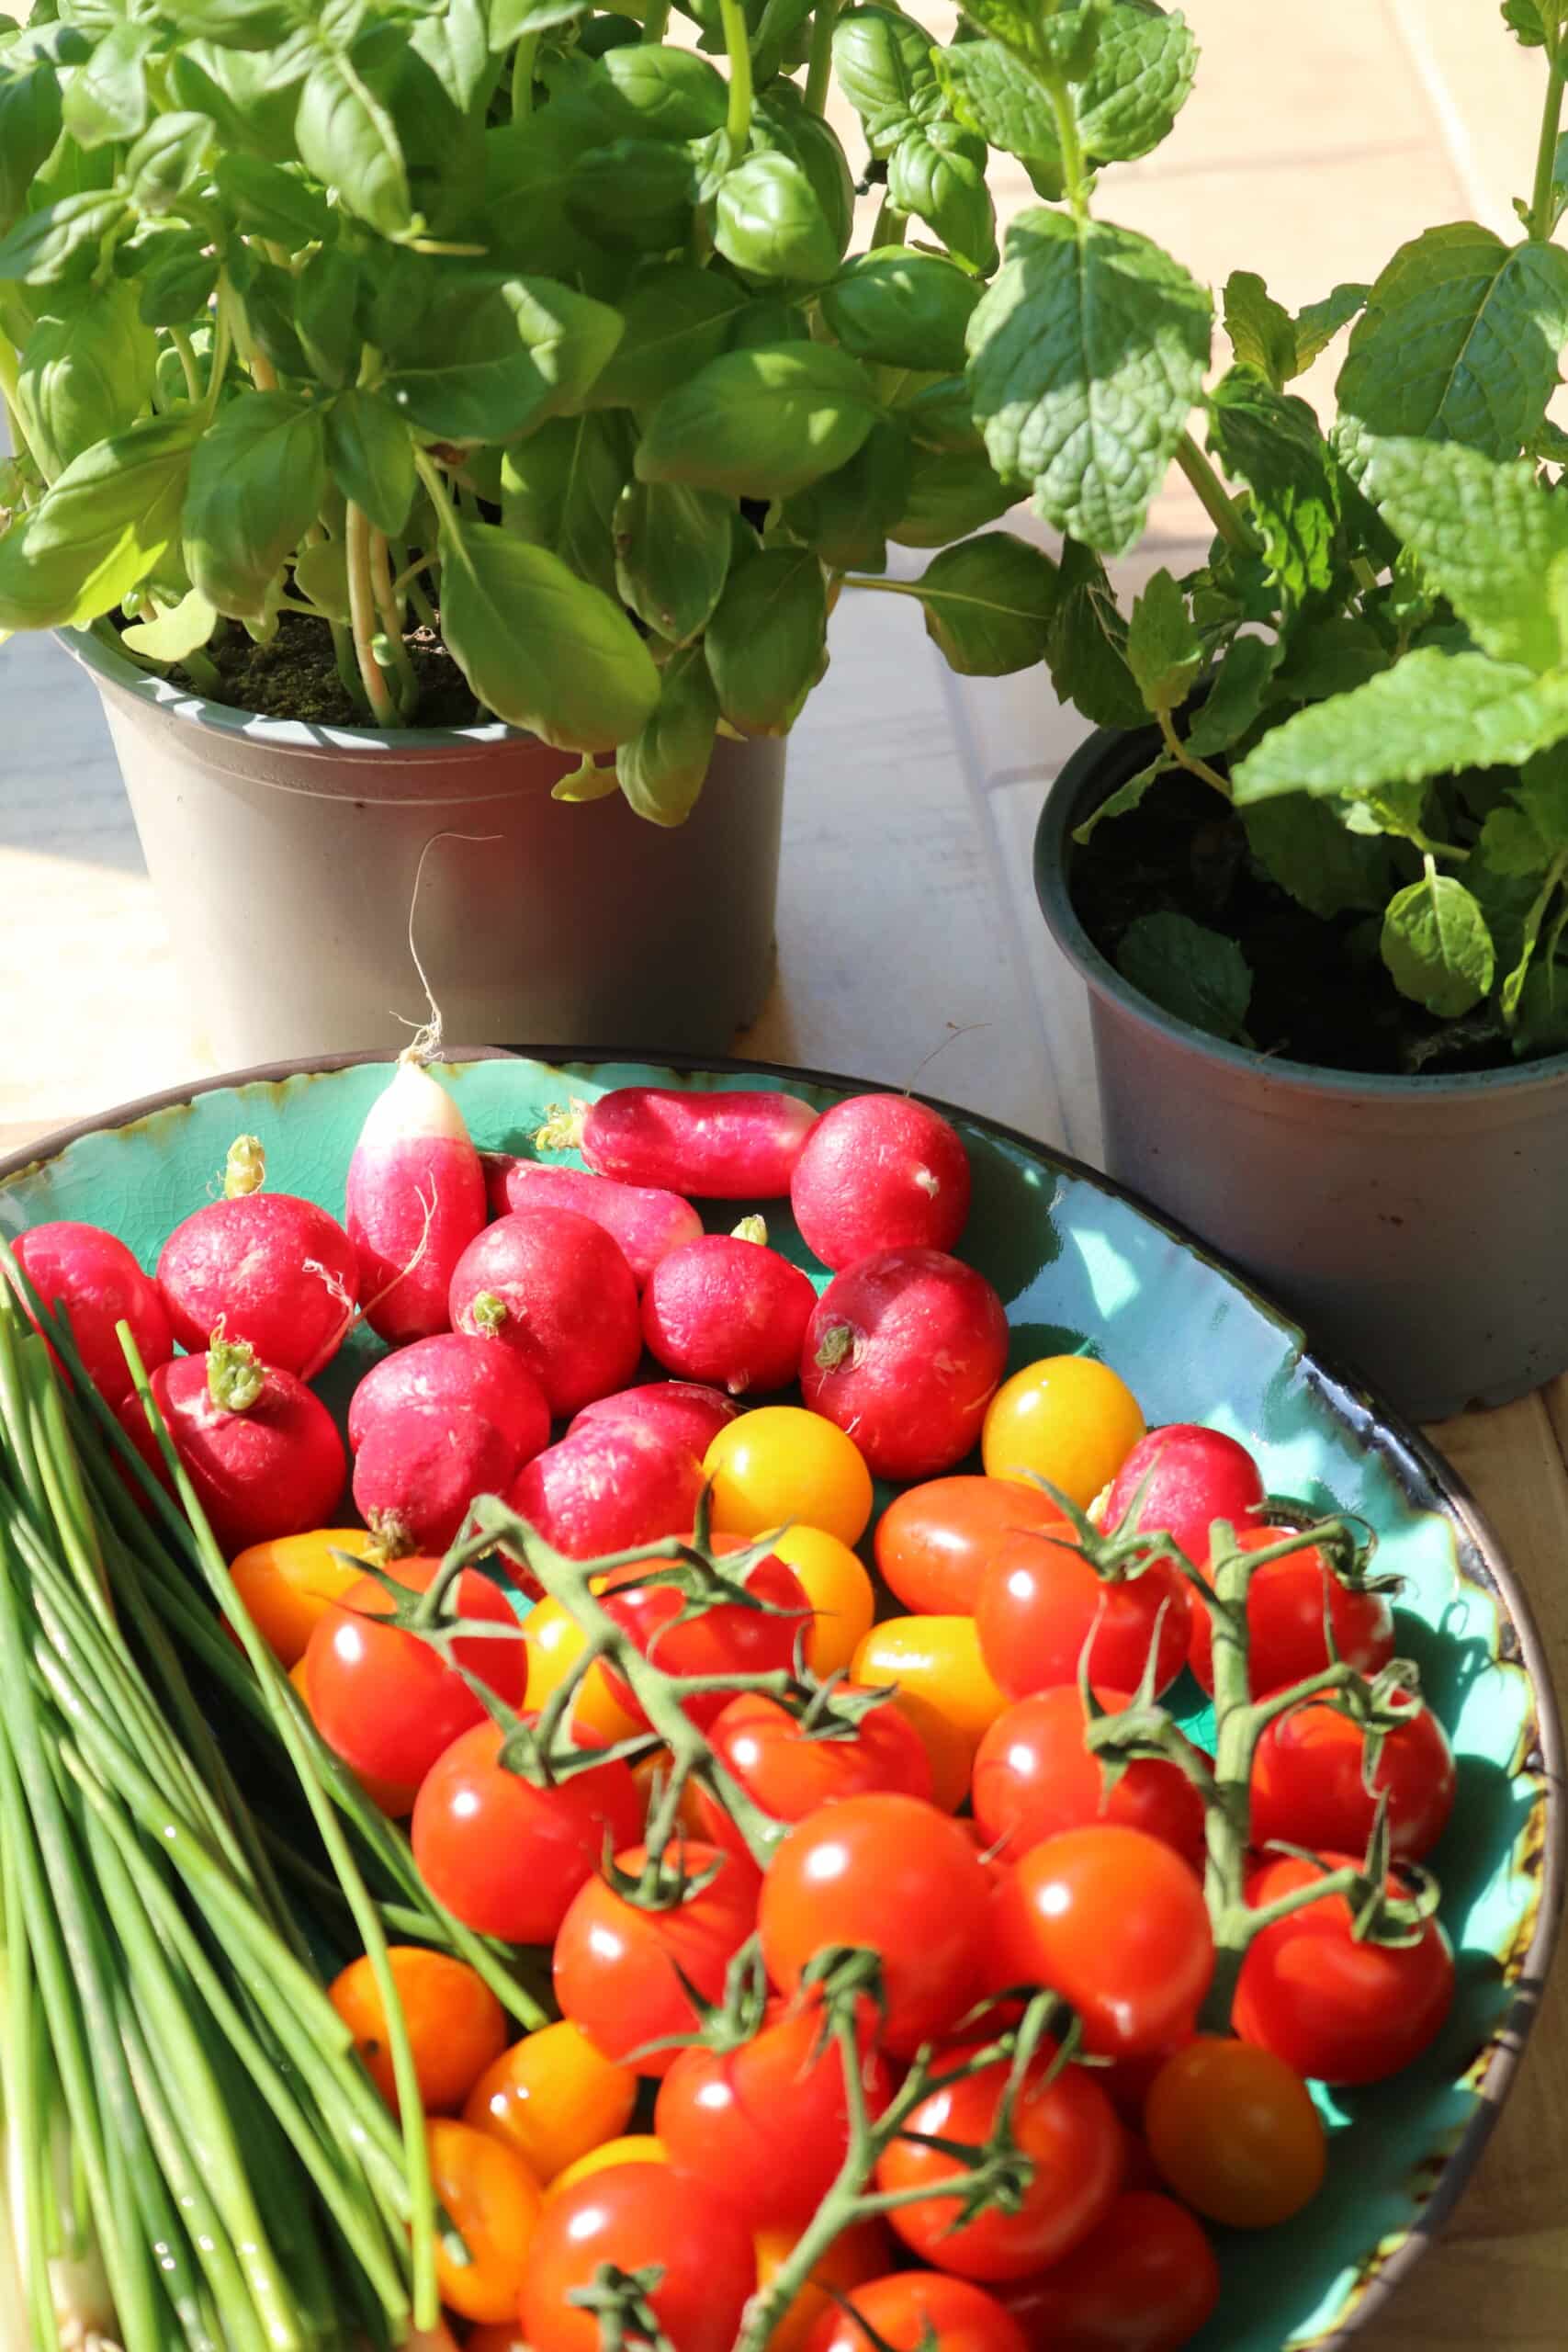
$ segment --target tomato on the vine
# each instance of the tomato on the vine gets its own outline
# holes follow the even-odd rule
[[[1247,1951],[1233,2012],[1235,2032],[1274,2052],[1299,2075],[1346,2086],[1379,2081],[1404,2069],[1427,2048],[1446,2022],[1452,2002],[1456,1974],[1450,1945],[1439,1921],[1428,1917],[1411,1944],[1381,1945],[1353,1934],[1353,1914],[1344,1894],[1327,1894],[1263,1928]],[[1269,1860],[1248,1877],[1246,1898],[1256,1908],[1310,1884],[1318,1874],[1313,1863],[1290,1857]],[[1326,1852],[1321,1859],[1330,1869],[1345,1866],[1352,1858]],[[1397,1875],[1387,1882],[1391,1895],[1404,1892]]]
[[[308,1685],[313,1719],[326,1742],[357,1774],[406,1787],[417,1784],[459,1734],[485,1719],[484,1703],[420,1634],[376,1622],[389,1615],[395,1603],[380,1585],[366,1577],[326,1611],[311,1634],[306,1655]],[[478,1570],[467,1569],[457,1579],[457,1615],[506,1627],[515,1639],[479,1635],[453,1644],[454,1658],[513,1708],[522,1706],[528,1663],[521,1625],[502,1588]],[[426,1591],[441,1568],[440,1561],[414,1556],[390,1563],[385,1572],[412,1594]]]
[[[1215,1950],[1201,1886],[1192,1870],[1168,1846],[1135,1828],[1107,1824],[1062,1832],[1025,1853],[998,1895],[995,1914],[1001,1951],[997,1964],[1011,1983],[1035,1983],[1060,1993],[1078,2013],[1088,2050],[1109,2058],[1134,2056],[1159,2046],[1190,2028],[1212,1978]]]
[[[840,2304],[819,2320],[807,2342],[807,2352],[1028,2352],[1029,2338],[998,2300],[968,2279],[937,2271],[909,2270],[869,2280],[844,2297]]]
[[[1273,2052],[1239,2040],[1201,2035],[1172,2055],[1156,2076],[1145,2105],[1145,2127],[1148,2148],[1160,2173],[1177,2195],[1212,2221],[1240,2229],[1269,2228],[1287,2221],[1309,2202],[1322,2183],[1326,2165],[1326,2138],[1321,2119],[1300,2075]]]
[[[1204,2325],[1218,2305],[1221,2285],[1218,2262],[1203,2227],[1185,2208],[1156,2190],[1127,2188],[1112,2204],[1103,2221],[1062,2260],[1040,2277],[1000,2289],[1000,2298],[1032,2346],[1049,2346],[1052,2352],[1178,2352]]]
[[[745,1581],[745,1589],[761,1607],[720,1600],[681,1623],[687,1598],[671,1586],[638,1584],[635,1567],[617,1576],[601,1598],[605,1611],[663,1673],[671,1676],[739,1675],[789,1670],[797,1641],[810,1625],[811,1606],[792,1570],[771,1554],[758,1562]],[[690,1720],[706,1729],[723,1710],[731,1694],[723,1690],[693,1695],[682,1702]],[[606,1662],[606,1681],[617,1701],[638,1724],[646,1719],[627,1684]]]
[[[682,1849],[687,1890],[664,1907],[647,1907],[597,1877],[583,1885],[571,1903],[554,1945],[553,1981],[562,2013],[578,2024],[604,2055],[652,2076],[667,2074],[677,2053],[671,2048],[641,2054],[646,2044],[695,2030],[696,2015],[681,1982],[682,1974],[710,2002],[721,1999],[728,1965],[756,1923],[759,1877],[754,1864],[716,1849],[692,1844]],[[635,1879],[646,1869],[646,1849],[638,1845],[616,1856],[617,1870]]]
[[[850,2143],[850,2109],[842,2051],[836,2038],[826,2038],[821,2012],[810,2008],[775,2013],[750,2041],[726,2052],[698,2044],[680,2053],[660,2085],[653,2124],[673,2164],[733,2205],[752,2228],[807,2224],[840,2169]],[[886,2063],[869,2049],[861,2053],[860,2080],[868,2115],[874,2119],[886,2106],[891,2086]]]
[[[1103,1579],[1072,1540],[1029,1532],[1006,1540],[983,1576],[975,1616],[987,1666],[1008,1697],[1019,1698],[1076,1680],[1087,1648],[1094,1681],[1127,1690],[1137,1688],[1150,1653],[1156,1650],[1156,1690],[1166,1690],[1181,1671],[1189,1648],[1190,1603],[1179,1570],[1169,1561],[1154,1559],[1125,1578]]]
[[[587,1646],[588,1634],[561,1602],[547,1596],[536,1603],[524,1624],[527,1663],[525,1705],[536,1713],[542,1712],[550,1697],[571,1674]],[[642,1727],[615,1699],[608,1684],[603,1661],[597,1659],[577,1683],[571,1702],[571,1720],[578,1730],[612,1744],[635,1734]]]
[[[756,2285],[757,2265],[751,2235],[744,2222],[711,2192],[667,2165],[649,2164],[602,2168],[548,2203],[534,2234],[520,2304],[524,2336],[534,2352],[597,2352],[602,2339],[597,2313],[572,2300],[575,2292],[591,2288],[606,2265],[623,2272],[659,2269],[647,2298],[662,2335],[675,2352],[730,2352],[745,2306]]]
[[[791,1709],[762,1693],[740,1693],[728,1702],[707,1735],[716,1758],[765,1814],[784,1826],[798,1822],[825,1804],[881,1789],[921,1798],[931,1796],[931,1774],[926,1750],[910,1723],[886,1703],[871,1708],[855,1723],[826,1717],[827,1729],[807,1727]],[[704,1788],[694,1786],[694,1804],[701,1837],[716,1845],[740,1850],[740,1832]],[[857,1685],[840,1686],[845,1698],[853,1698]]]
[[[1140,1829],[1169,1846],[1197,1868],[1204,1849],[1205,1815],[1201,1797],[1179,1765],[1163,1758],[1144,1758],[1126,1763],[1109,1792],[1101,1761],[1086,1748],[1084,1706],[1077,1686],[1063,1685],[1011,1704],[987,1732],[976,1755],[972,1791],[975,1815],[986,1836],[1010,1861],[1061,1830],[1106,1822]],[[1126,1692],[1100,1687],[1095,1696],[1108,1713],[1120,1713],[1133,1702]]]
[[[877,2219],[857,2224],[840,2233],[828,2248],[772,2329],[767,2352],[804,2352],[813,2330],[825,2313],[837,2307],[834,2299],[891,2269],[897,2251],[884,2223]],[[759,2291],[765,2290],[795,2250],[800,2233],[789,2230],[759,2231],[755,2240]]]
[[[1315,1851],[1365,1852],[1380,1798],[1386,1796],[1390,1850],[1395,1859],[1419,1860],[1438,1843],[1451,1814],[1457,1785],[1453,1756],[1444,1731],[1429,1706],[1416,1706],[1396,1692],[1390,1706],[1407,1716],[1383,1736],[1370,1789],[1365,1773],[1367,1735],[1342,1709],[1325,1699],[1295,1710],[1267,1725],[1255,1752],[1251,1786],[1251,1838],[1258,1849],[1280,1841]]]
[[[990,2281],[1026,2277],[1059,2259],[1103,2218],[1122,2185],[1123,2129],[1088,2070],[1069,2064],[1053,2075],[1046,2049],[1020,2090],[1012,2113],[1013,2140],[1033,2168],[1014,2211],[995,2206],[959,2226],[960,2198],[942,2189],[969,2162],[925,2143],[933,2138],[980,2151],[994,2132],[1010,2067],[1002,2061],[966,2075],[951,2072],[966,2062],[962,2050],[948,2054],[949,2080],[942,2080],[942,2060],[936,2061],[933,2087],[907,2118],[910,2137],[893,2140],[877,2163],[878,2189],[895,2193],[929,2186],[931,2194],[889,2211],[890,2225],[920,2259],[969,2278]]]
[[[635,2104],[637,2084],[635,2073],[604,2057],[577,2025],[563,2018],[525,2035],[489,2066],[474,2085],[463,2110],[463,2121],[511,2146],[546,2187],[565,2168],[596,2146],[624,2132]]]
[[[1336,1656],[1369,1677],[1389,1663],[1394,1653],[1394,1625],[1387,1599],[1379,1593],[1351,1591],[1332,1574],[1322,1548],[1311,1545],[1255,1568],[1247,1594],[1248,1675],[1252,1696],[1264,1697],[1322,1671],[1331,1662],[1325,1637],[1325,1613],[1332,1629]],[[1197,1601],[1192,1605],[1189,1661],[1199,1682],[1212,1695],[1213,1688],[1212,1625],[1208,1609]],[[1286,1539],[1289,1531],[1282,1527],[1253,1527],[1236,1530],[1237,1544],[1246,1551],[1262,1551]]]
[[[542,2205],[540,2188],[522,2158],[505,2145],[463,2123],[434,2118],[426,2124],[433,2184],[439,2201],[463,2237],[468,2260],[459,2264],[437,2240],[436,2270],[443,2302],[467,2319],[492,2324],[504,2321],[517,2310]]]
[[[810,1961],[828,1947],[868,1947],[881,1958],[885,2043],[900,2055],[954,2023],[981,1986],[989,1883],[969,1835],[962,1826],[919,1799],[883,1792],[827,1805],[795,1826],[776,1851],[762,1884],[758,1921],[767,1974],[780,1991],[795,1993]]]
[[[392,1946],[387,1954],[392,1981],[404,2017],[422,2101],[430,2111],[459,2108],[481,2073],[499,2056],[506,2041],[506,2019],[499,2000],[471,1966],[449,1955],[417,1946]],[[387,2009],[370,1957],[365,1956],[346,1966],[329,1989],[333,2006],[354,2036],[360,2057],[380,2092],[394,2108],[398,2104]]]
[[[1012,1533],[1043,1527],[1064,1529],[1067,1524],[1058,1506],[1041,1489],[1007,1478],[957,1475],[920,1484],[896,1496],[877,1522],[874,1540],[876,1564],[886,1584],[910,1611],[924,1614],[974,1613],[982,1575],[998,1549]]]

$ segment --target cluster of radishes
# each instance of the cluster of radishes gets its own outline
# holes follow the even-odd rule
[[[478,1151],[452,1094],[414,1057],[405,1056],[368,1114],[348,1168],[344,1223],[303,1198],[263,1190],[260,1146],[242,1137],[231,1153],[225,1192],[175,1227],[150,1279],[118,1238],[93,1227],[60,1222],[24,1233],[17,1255],[44,1299],[65,1307],[85,1366],[160,1476],[164,1461],[115,1332],[129,1322],[175,1448],[226,1552],[330,1522],[349,1467],[333,1419],[309,1385],[361,1318],[392,1347],[358,1385],[348,1417],[355,1506],[389,1555],[441,1552],[458,1535],[475,1496],[499,1493],[562,1552],[582,1558],[692,1530],[711,1438],[745,1404],[800,1382],[807,1405],[851,1434],[872,1472],[900,1481],[933,1476],[970,1453],[1004,1367],[1009,1339],[1002,1302],[982,1276],[950,1254],[968,1215],[970,1176],[963,1142],[940,1114],[905,1095],[853,1096],[823,1114],[782,1092],[622,1089],[551,1119],[539,1143],[578,1148],[588,1170]],[[820,1299],[807,1275],[768,1245],[761,1216],[747,1215],[731,1233],[705,1233],[691,1200],[789,1201],[800,1234],[833,1276]],[[637,1386],[645,1351],[671,1378]]]

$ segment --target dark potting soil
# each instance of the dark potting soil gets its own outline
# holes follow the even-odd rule
[[[1379,955],[1380,919],[1355,912],[1325,920],[1304,910],[1272,880],[1251,855],[1243,819],[1217,804],[1213,791],[1194,779],[1174,775],[1162,778],[1137,808],[1098,826],[1088,844],[1072,848],[1071,895],[1076,912],[1097,948],[1114,967],[1122,934],[1140,915],[1178,911],[1237,943],[1254,978],[1245,1027],[1258,1050],[1320,1067],[1392,1075],[1442,1074],[1516,1066],[1510,1049],[1488,1018],[1444,1024],[1398,992]]]
[[[338,673],[330,631],[309,616],[285,612],[270,642],[257,645],[240,623],[226,624],[205,650],[218,671],[221,690],[218,695],[176,669],[176,679],[205,697],[269,718],[334,727],[371,726],[363,704],[352,695]],[[473,725],[479,714],[472,691],[434,632],[422,628],[405,639],[421,691],[414,724],[431,729]]]

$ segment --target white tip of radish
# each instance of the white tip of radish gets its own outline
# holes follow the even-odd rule
[[[927,1168],[922,1167],[914,1171],[913,1180],[916,1187],[931,1198],[934,1199],[941,1190],[940,1180],[933,1171]]]
[[[768,1229],[765,1218],[760,1215],[749,1215],[741,1219],[732,1229],[731,1238],[765,1247],[768,1240]]]
[[[389,1084],[371,1106],[359,1138],[360,1147],[387,1148],[408,1140],[439,1138],[466,1143],[470,1139],[463,1114],[449,1091],[419,1063],[400,1057]]]
[[[571,1098],[566,1106],[551,1105],[547,1112],[545,1122],[536,1132],[534,1138],[536,1148],[542,1150],[565,1150],[581,1148],[584,1135],[584,1123],[589,1106],[582,1099]]]
[[[265,1159],[264,1148],[259,1138],[252,1135],[241,1135],[231,1144],[227,1154],[224,1176],[224,1197],[231,1199],[251,1195],[262,1187],[265,1178]]]

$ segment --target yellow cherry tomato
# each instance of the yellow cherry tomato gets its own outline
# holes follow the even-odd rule
[[[1009,1703],[984,1662],[974,1618],[955,1614],[897,1617],[874,1625],[857,1649],[850,1668],[852,1681],[897,1687],[897,1706],[921,1736],[932,1766],[934,1801],[947,1810],[955,1810],[968,1792],[975,1757],[983,1736]]]
[[[549,2184],[545,2192],[546,2203],[551,2202],[577,2182],[607,2167],[637,2163],[669,2163],[669,2154],[664,2143],[653,2134],[635,2134],[610,2139],[566,2166]]]
[[[573,2022],[562,2021],[545,2026],[517,2041],[488,2068],[475,2086],[463,2110],[463,2121],[512,2147],[543,2186],[606,2140],[625,2132],[637,2092],[637,2074],[604,2057]]]
[[[260,1634],[281,1665],[291,1669],[302,1657],[321,1616],[362,1577],[362,1568],[345,1566],[333,1555],[337,1550],[362,1559],[372,1540],[362,1528],[319,1530],[274,1539],[249,1547],[235,1557],[231,1569],[242,1600]]]
[[[412,1814],[418,1793],[417,1789],[354,1773],[351,1768],[344,1766],[377,1808],[392,1819],[404,1819]],[[288,1679],[302,1698],[314,1721],[306,1674],[307,1659],[301,1656],[289,1669]]]
[[[874,1591],[868,1570],[847,1544],[823,1528],[795,1523],[781,1532],[767,1535],[778,1557],[790,1566],[804,1589],[816,1615],[805,1644],[806,1663],[819,1679],[849,1667],[858,1646],[870,1630],[874,1617]]]
[[[890,2236],[882,2222],[872,2220],[844,2232],[823,2254],[806,2284],[788,2305],[768,2339],[769,2352],[799,2352],[836,2291],[841,2294],[896,2267],[897,2256]],[[760,2232],[755,2238],[759,2290],[765,2290],[798,2242],[797,2233],[784,2229]]]
[[[1138,1403],[1118,1374],[1109,1366],[1085,1355],[1041,1359],[1012,1375],[998,1390],[987,1410],[981,1436],[985,1469],[991,1476],[1046,1480],[1084,1510],[1114,1476],[1146,1428]]]
[[[434,2192],[464,2240],[469,2260],[457,2264],[436,2241],[436,2273],[442,2302],[462,2317],[488,2324],[502,2323],[517,2311],[531,2243],[543,2201],[540,2187],[521,2157],[490,2136],[459,2122],[436,2118],[426,2126]]]
[[[752,1538],[790,1520],[821,1529],[851,1545],[857,1543],[870,1521],[874,1498],[871,1476],[854,1441],[823,1417],[798,1407],[773,1406],[745,1412],[722,1429],[711,1442],[703,1465],[712,1484],[713,1526],[718,1531]]]
[[[586,1645],[586,1634],[560,1602],[547,1597],[536,1604],[524,1623],[528,1671],[525,1706],[537,1713],[573,1669]],[[573,1713],[576,1725],[608,1744],[633,1736],[640,1727],[616,1701],[604,1677],[601,1664],[591,1667],[575,1698]]]

